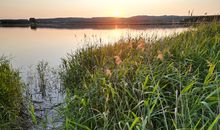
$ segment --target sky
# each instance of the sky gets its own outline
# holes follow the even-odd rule
[[[153,15],[157,16],[162,15],[188,15],[189,10],[193,11],[193,15],[202,15],[206,13],[209,15],[213,15],[220,14],[220,0],[0,0],[0,18],[28,18],[32,17],[39,18],[43,18],[66,17],[124,17],[128,17],[138,15]]]

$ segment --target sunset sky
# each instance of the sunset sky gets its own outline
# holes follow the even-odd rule
[[[99,17],[106,16],[123,17],[127,17],[137,15],[188,15],[188,10],[194,10],[194,15],[202,15],[207,12],[208,15],[215,14],[220,14],[220,0],[0,0],[0,18],[26,18],[33,17],[40,18],[63,17]]]

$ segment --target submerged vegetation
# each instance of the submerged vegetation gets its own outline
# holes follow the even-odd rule
[[[120,40],[117,44],[98,47],[94,46],[83,49],[63,60],[63,65],[66,71],[62,76],[64,80],[64,85],[67,89],[67,96],[65,114],[65,127],[68,129],[119,129],[123,130],[130,129],[200,129],[220,129],[219,123],[220,115],[220,26],[217,24],[200,25],[195,29],[189,29],[189,31],[173,36],[154,41],[141,37],[134,39]]]
[[[112,45],[98,46],[93,46],[85,48],[73,54],[69,54],[67,58],[63,59],[61,76],[66,92],[66,97],[62,108],[56,111],[61,115],[58,119],[60,122],[60,117],[63,117],[63,126],[58,129],[79,129],[77,130],[85,129],[89,130],[102,129],[130,130],[135,129],[143,130],[154,129],[178,130],[191,129],[201,129],[216,130],[220,129],[219,121],[220,117],[220,24],[214,24],[201,25],[180,34],[160,39],[156,39],[142,37],[123,39]],[[25,122],[22,118],[22,108],[23,104],[22,89],[23,85],[20,79],[19,73],[11,67],[9,61],[3,57],[0,60],[0,129],[22,129],[20,123]],[[46,92],[47,84],[56,86],[50,79],[46,79],[53,73],[47,72],[48,68],[47,63],[40,62],[37,67],[39,92],[44,97],[50,95],[49,91],[54,91],[51,89]],[[37,118],[36,110],[41,109],[30,103],[29,114],[33,124],[37,124],[41,121]],[[45,129],[47,124],[41,123]],[[61,83],[56,77],[54,79],[59,81],[54,83]],[[34,101],[40,104],[43,102]],[[54,130],[57,127],[53,126]]]

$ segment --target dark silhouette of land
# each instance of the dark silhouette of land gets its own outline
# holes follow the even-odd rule
[[[39,28],[45,27],[52,28],[104,28],[108,28],[115,27],[116,25],[120,28],[121,27],[127,27],[147,25],[149,26],[158,25],[188,25],[197,24],[203,22],[207,22],[220,21],[220,15],[204,16],[176,16],[172,15],[166,16],[168,15],[160,16],[150,16],[142,15],[140,16],[135,16],[127,18],[104,17],[83,18],[72,17],[64,18],[58,18],[38,19],[33,18],[27,19],[20,19],[16,20],[4,19],[0,20],[0,26],[5,27],[30,27],[34,29]]]
[[[193,16],[186,18],[182,21],[180,22],[187,23],[194,23],[209,22],[213,22],[214,21],[219,22],[220,20],[220,15],[211,15],[209,16]]]

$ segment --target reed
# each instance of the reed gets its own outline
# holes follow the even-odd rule
[[[22,123],[23,119],[22,114],[21,116],[22,110],[22,102],[23,104],[22,91],[23,85],[20,80],[19,72],[11,67],[10,64],[9,60],[5,57],[1,56],[3,57],[0,57],[0,129],[17,129],[21,128]]]
[[[183,33],[157,40],[153,40],[142,37],[131,39],[121,40],[114,45],[96,46],[91,46],[84,49],[80,50],[74,54],[69,54],[67,58],[63,60],[63,67],[65,70],[62,76],[64,85],[68,91],[66,106],[64,111],[65,121],[65,127],[69,129],[118,129],[122,130],[133,129],[168,129],[166,130],[175,129],[181,130],[186,129],[211,129],[216,130],[220,129],[219,123],[220,105],[219,89],[220,83],[220,24],[213,23],[199,26]]]

